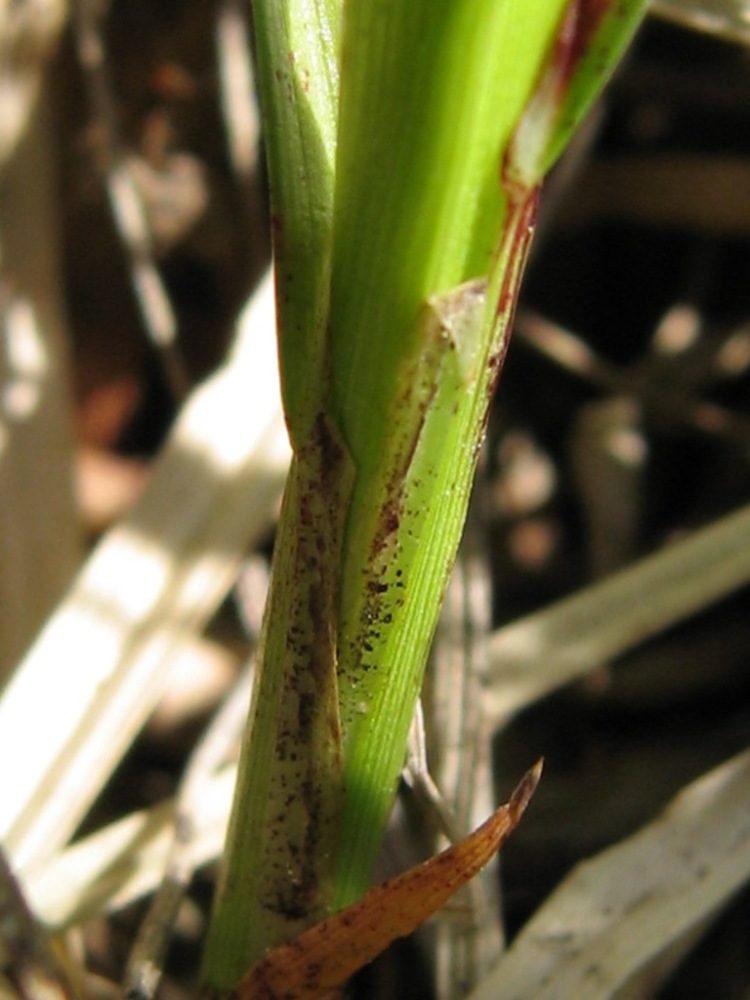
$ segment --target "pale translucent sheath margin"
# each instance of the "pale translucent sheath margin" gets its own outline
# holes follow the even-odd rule
[[[99,544],[0,699],[0,833],[17,869],[46,858],[64,845],[155,704],[167,675],[171,656],[204,625],[232,584],[245,548],[273,521],[289,457],[279,400],[274,323],[273,282],[269,274],[239,320],[237,341],[226,364],[190,397],[154,469],[144,495],[132,513]]]

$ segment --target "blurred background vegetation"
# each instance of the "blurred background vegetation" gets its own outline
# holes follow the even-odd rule
[[[132,0],[101,5],[80,0],[75,11],[31,0],[1,9],[0,123],[0,302],[4,340],[0,366],[0,671],[8,676],[64,593],[89,549],[136,501],[182,402],[226,356],[238,314],[270,260],[262,149],[250,90],[238,101],[232,90],[251,68],[245,6],[232,1]],[[546,186],[537,240],[492,418],[465,554],[479,601],[457,613],[481,634],[540,609],[747,503],[750,487],[750,117],[749,10],[740,4],[668,1],[657,6],[612,84]],[[750,729],[750,619],[746,587],[519,714],[493,741],[494,781],[502,794],[535,756],[546,756],[545,778],[529,814],[502,856],[503,910],[511,938],[576,862],[629,835],[654,817],[679,789],[747,746]],[[83,832],[172,796],[198,731],[227,691],[251,643],[244,623],[263,596],[224,601],[198,655],[194,650],[86,819]],[[738,889],[732,902],[664,981],[636,995],[663,999],[750,997],[750,897]],[[78,927],[87,964],[107,982],[118,982],[145,905],[140,899]],[[214,877],[211,866],[201,868],[178,920],[162,995],[182,997],[190,991]],[[433,996],[429,935],[399,947],[363,975],[357,996]],[[398,869],[414,846],[395,833],[383,870]],[[270,519],[254,539],[264,559],[273,540]],[[76,671],[76,650],[65,650],[59,669]]]

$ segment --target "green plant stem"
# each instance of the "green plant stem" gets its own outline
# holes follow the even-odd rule
[[[584,65],[575,25],[595,32],[604,10],[630,1],[582,0],[348,0],[342,16],[339,104],[335,33],[320,27],[338,24],[335,0],[255,0],[272,190],[284,402],[295,454],[280,523],[254,701],[204,968],[207,986],[226,990],[269,947],[359,896],[366,889],[392,801],[441,599],[464,522],[475,462],[502,359],[528,248],[541,178],[553,143],[573,125],[559,115],[577,60]],[[570,115],[584,107],[580,93]]]

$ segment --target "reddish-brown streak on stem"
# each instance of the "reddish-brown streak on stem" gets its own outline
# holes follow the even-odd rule
[[[361,967],[371,961],[395,939],[410,933],[436,911],[489,861],[516,827],[538,784],[542,768],[541,759],[523,778],[506,805],[500,806],[492,816],[472,834],[440,854],[370,890],[361,900],[317,925],[289,944],[274,949],[241,980],[232,996],[237,1000],[315,1000],[336,995],[336,991]]]
[[[506,269],[498,300],[496,312],[498,319],[502,318],[506,328],[510,327],[517,297],[518,288],[532,240],[540,195],[540,186],[536,186],[516,202],[511,198],[508,211],[507,224],[511,231],[505,236],[512,241],[509,256],[509,265]]]
[[[495,314],[496,325],[500,332],[497,349],[489,355],[488,364],[492,371],[487,383],[487,401],[481,431],[483,437],[489,416],[491,402],[501,373],[508,348],[519,287],[532,241],[541,188],[539,184],[530,190],[519,189],[504,168],[502,179],[508,200],[508,208],[499,253],[500,258],[506,261]]]
[[[597,30],[603,17],[615,7],[620,0],[571,0],[564,14],[560,29],[557,36],[553,59],[560,97],[578,63],[583,56],[591,39]]]

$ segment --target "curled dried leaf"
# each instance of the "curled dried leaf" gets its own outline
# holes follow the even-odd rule
[[[441,853],[371,889],[362,899],[311,928],[292,942],[274,948],[241,979],[231,997],[242,1000],[332,1000],[355,972],[371,961],[396,939],[410,934],[441,907],[487,864],[517,826],[538,784],[542,769],[541,759],[525,775],[507,803],[501,806],[473,833]]]

